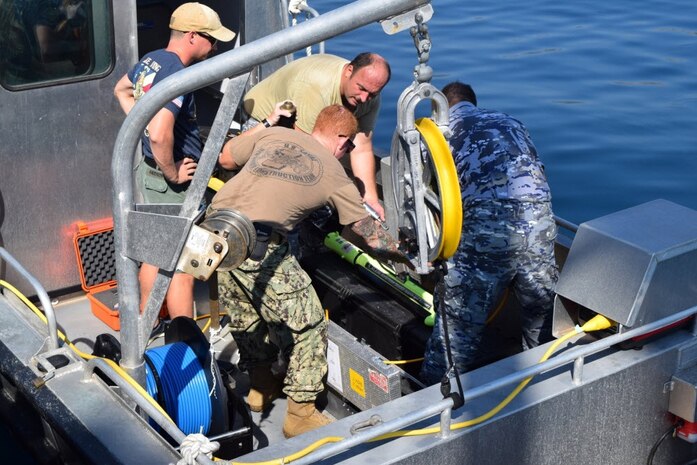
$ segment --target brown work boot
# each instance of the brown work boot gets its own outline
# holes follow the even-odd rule
[[[288,408],[283,427],[283,433],[286,438],[290,438],[315,429],[333,422],[334,421],[325,416],[316,409],[314,402],[309,402],[299,403],[294,401],[289,397],[287,400],[288,404]]]
[[[247,398],[247,402],[251,410],[255,412],[261,412],[266,408],[277,398],[282,394],[282,388],[283,384],[282,380],[274,375],[269,364],[249,369],[250,385],[250,389]]]

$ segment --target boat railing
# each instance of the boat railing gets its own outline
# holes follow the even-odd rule
[[[561,227],[575,234],[578,230],[579,226],[556,215],[554,215],[554,219],[556,224]]]
[[[125,395],[129,398],[152,420],[166,433],[175,441],[180,444],[185,440],[186,434],[179,429],[179,427],[139,393],[138,390],[116,371],[105,359],[95,358],[87,362],[88,369],[84,372],[84,378],[89,381],[94,375],[94,369],[99,369],[105,376],[119,387]],[[196,459],[199,464],[206,465],[211,465],[215,463],[204,454],[199,454]]]
[[[134,153],[143,130],[153,116],[169,101],[178,96],[228,78],[244,74],[256,66],[365,25],[416,9],[430,2],[423,0],[359,0],[350,4],[262,38],[191,66],[165,79],[143,96],[125,119],[115,143],[112,160],[114,233],[117,279],[119,283],[119,305],[121,317],[122,366],[141,384],[145,383],[144,352],[150,328],[161,305],[188,232],[197,216],[207,184],[231,121],[231,116],[220,117],[221,113],[234,114],[230,109],[225,110],[223,101],[212,127],[186,198],[177,216],[166,214],[149,205],[147,211],[135,208],[132,173]],[[142,316],[140,312],[138,285],[138,262],[149,262],[161,269],[156,280]]]
[[[291,27],[297,25],[297,14],[293,12],[289,9],[289,4],[288,0],[281,0],[282,16],[282,21],[285,28]],[[320,16],[319,12],[302,1],[301,3],[297,5],[297,8],[300,13],[304,13],[306,20]],[[325,53],[325,44],[323,40],[317,44],[319,54]],[[306,48],[306,54],[310,55],[312,51],[311,45]],[[289,21],[288,16],[290,14],[293,18],[293,22]],[[292,55],[289,55],[289,60],[292,60]],[[289,13],[285,14],[285,12]]]
[[[675,323],[693,316],[697,311],[697,305],[690,308],[637,328],[609,336],[587,344],[572,348],[548,360],[472,388],[463,392],[463,398],[470,403],[481,397],[539,374],[570,364],[573,384],[580,385],[583,381],[583,367],[586,358],[624,342],[670,326]],[[355,446],[375,439],[386,433],[394,432],[417,422],[431,418],[435,415],[440,415],[440,438],[446,438],[450,435],[451,413],[453,402],[452,398],[445,398],[424,408],[401,414],[399,418],[383,422],[371,428],[365,428],[342,441],[327,445],[293,462],[298,465],[310,464],[348,450]],[[693,320],[691,324],[691,334],[697,337],[697,323]]]
[[[47,292],[40,282],[19,263],[4,247],[0,247],[0,257],[24,278],[33,288],[38,296],[44,311],[48,324],[48,332],[49,350],[55,350],[59,348],[57,322],[53,306]]]

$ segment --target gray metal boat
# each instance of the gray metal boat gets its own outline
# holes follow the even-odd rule
[[[521,353],[516,347],[517,302],[511,298],[486,333],[487,364],[452,381],[448,391],[419,384],[408,361],[422,352],[430,301],[425,277],[458,236],[450,230],[460,196],[446,180],[432,141],[447,139],[447,107],[441,94],[430,85],[428,21],[433,14],[448,14],[426,0],[360,0],[319,16],[311,7],[300,6],[305,21],[291,26],[286,2],[207,1],[240,36],[215,57],[181,71],[151,90],[125,120],[112,94],[113,85],[145,52],[165,45],[168,20],[178,1],[92,0],[61,4],[78,8],[47,47],[36,41],[18,2],[0,2],[0,289],[0,418],[26,455],[41,464],[127,464],[212,463],[206,452],[227,463],[280,463],[679,464],[697,463],[697,324],[697,212],[661,199],[575,225],[559,219],[558,259],[562,268],[554,310],[554,342]],[[350,264],[327,248],[304,261],[330,313],[330,370],[324,412],[337,421],[288,441],[282,437],[283,398],[262,414],[251,414],[242,399],[248,388],[246,374],[236,369],[237,349],[211,302],[207,282],[196,282],[197,324],[165,338],[149,338],[173,271],[180,268],[191,231],[200,229],[201,206],[222,143],[235,118],[243,91],[308,47],[378,20],[391,39],[415,42],[415,62],[415,80],[400,97],[398,124],[390,156],[380,159],[383,195],[390,231],[404,231],[412,242],[413,288],[388,276],[386,287],[362,274],[365,264]],[[197,91],[200,122],[209,128],[205,150],[182,209],[136,203],[131,175],[140,132],[163,103],[188,91]],[[172,407],[161,394],[164,380],[186,391],[188,382],[170,359],[180,357],[193,367],[200,386],[188,392],[195,400]],[[162,270],[142,316],[139,311],[138,262],[157,264]],[[351,313],[344,307],[353,285],[380,302],[364,313]],[[434,104],[428,128],[415,120],[415,107],[425,100]],[[243,248],[244,235],[228,242],[231,250]],[[609,323],[598,330],[590,327],[599,318]]]

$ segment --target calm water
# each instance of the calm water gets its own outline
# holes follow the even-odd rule
[[[434,16],[428,23],[433,46],[430,63],[434,70],[433,84],[439,88],[455,79],[470,83],[477,93],[480,107],[502,110],[524,121],[546,166],[556,214],[576,223],[661,197],[697,210],[697,3],[693,0],[636,2],[627,0],[566,2],[562,6],[550,1],[497,1],[433,0]],[[408,31],[390,37],[377,24],[328,42],[326,51],[350,58],[360,51],[373,50],[387,57],[393,67],[393,78],[383,92],[383,104],[376,135],[377,145],[387,150],[396,124],[396,100],[404,88],[413,81],[412,70],[418,59]],[[347,3],[342,0],[308,2],[322,13]]]

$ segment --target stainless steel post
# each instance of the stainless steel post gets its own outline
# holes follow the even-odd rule
[[[27,271],[4,247],[0,247],[0,257],[26,279],[35,290],[44,310],[48,323],[48,328],[49,350],[53,350],[58,349],[58,344],[57,323],[55,315],[55,311],[51,303],[51,301],[46,291],[36,278]]]

